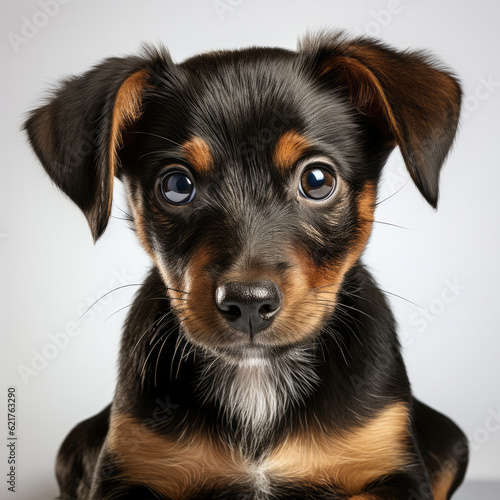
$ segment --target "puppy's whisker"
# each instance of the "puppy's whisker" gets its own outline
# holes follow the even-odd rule
[[[150,346],[149,351],[145,359],[141,369],[141,379],[143,379],[144,381],[145,371],[146,367],[149,359],[155,348],[161,341],[163,337],[164,334],[161,334],[151,347]]]
[[[130,303],[120,308],[107,317],[102,323],[101,326],[103,325],[110,319],[117,314],[123,310],[128,308],[134,305],[134,303]]]
[[[167,335],[166,335],[158,352],[155,365],[154,378],[154,385],[156,388],[157,384],[157,373],[159,361],[160,360],[162,351],[171,334],[174,330],[174,328],[171,328],[171,329]]]
[[[185,291],[169,287],[165,287],[167,291],[168,290],[169,290],[184,294],[190,294],[190,292]]]
[[[348,362],[343,349],[337,338],[337,334],[336,333],[332,328],[327,325],[326,324],[325,330],[335,342],[337,345],[342,356],[347,367],[351,367],[350,366]]]
[[[176,372],[175,378],[177,379],[178,378],[181,364],[184,358],[184,354],[185,350],[188,345],[188,342],[185,342],[179,359],[178,366]]]
[[[114,207],[119,210],[125,215],[127,216],[131,216],[130,212],[126,210],[123,209],[115,203],[113,203],[113,207]]]
[[[349,321],[353,322],[362,328],[364,325],[360,318],[354,316],[348,311],[347,311],[341,307],[340,307],[336,309],[336,318],[334,319],[339,319],[339,321],[342,317]]]
[[[311,292],[313,290],[317,290],[328,287],[335,286],[339,286],[342,284],[340,283],[329,283],[331,284],[324,285],[317,287],[311,288]]]
[[[178,330],[174,325],[168,330],[161,333],[155,343],[150,347],[149,352],[145,360],[141,369],[141,378],[145,383],[146,369],[147,365],[150,357],[157,345],[163,340],[162,349],[171,334]],[[156,378],[156,373],[155,376]]]
[[[170,311],[166,311],[161,317],[153,322],[150,326],[146,328],[142,334],[140,336],[138,340],[135,344],[131,352],[131,355],[133,355],[135,351],[140,344],[145,335],[154,328],[154,326],[158,324],[159,329],[161,328],[161,324],[165,319],[169,317],[170,313]],[[153,338],[154,340],[154,335]]]
[[[383,289],[379,289],[385,294],[387,294],[396,297],[409,303],[421,309],[425,309],[426,308],[402,296],[386,290]]]
[[[110,294],[114,292],[127,287],[136,286],[142,286],[142,283],[130,283],[132,284],[127,284],[119,286],[107,292],[100,297],[91,304],[81,315],[77,320],[77,321],[87,314],[88,311],[93,307],[101,300]]]
[[[363,342],[360,339],[354,330],[348,322],[343,319],[340,315],[335,316],[335,320],[340,322],[342,324],[347,328],[349,329],[349,330],[359,343],[362,346],[364,346]]]
[[[133,222],[133,218],[131,217],[122,217],[112,216],[110,217],[118,220],[123,220],[129,222]]]
[[[353,306],[350,306],[346,304],[340,303],[338,305],[339,308],[347,308],[351,310],[355,311],[361,314],[362,314],[378,324],[383,327],[384,325],[379,321],[375,318],[369,314]]]
[[[134,131],[130,133],[137,134],[148,135],[150,136],[159,138],[168,142],[176,146],[181,147],[183,146],[179,143],[174,141],[173,140],[163,136],[149,132]]]
[[[184,337],[182,334],[178,336],[174,350],[171,361],[170,372],[170,377],[171,381],[173,379],[172,375],[173,375],[172,371],[173,369],[173,365],[177,351],[180,345],[180,344],[183,340],[185,341]]]
[[[385,225],[402,229],[406,230],[410,230],[412,229],[402,226],[396,224],[383,221],[381,221],[373,219],[367,219],[361,218],[360,220],[363,222],[375,223]]]
[[[396,195],[403,189],[405,188],[409,181],[406,181],[403,185],[403,186],[393,193],[382,200],[378,202],[375,203],[375,206],[378,206],[387,201]]]
[[[116,311],[106,318],[102,324],[106,323],[110,318],[117,314],[121,311],[138,303],[142,303],[150,301],[161,300],[167,300],[168,302],[169,298],[167,297],[152,297],[154,298],[149,298],[141,300],[137,300],[134,302],[126,305],[120,308]],[[183,299],[186,300],[188,299]]]

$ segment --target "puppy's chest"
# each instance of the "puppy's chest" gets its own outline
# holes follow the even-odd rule
[[[107,441],[107,448],[116,458],[119,464],[120,479],[131,484],[144,485],[173,500],[195,498],[199,492],[223,494],[228,492],[242,500],[265,500],[269,498],[279,498],[280,492],[292,487],[310,490],[331,486],[332,490],[340,490],[350,494],[357,494],[367,484],[380,477],[402,469],[409,465],[407,444],[408,434],[408,412],[405,405],[398,403],[388,407],[366,424],[338,434],[321,432],[311,427],[291,434],[257,460],[252,460],[212,436],[195,431],[181,440],[169,439],[141,426],[133,418],[118,415],[113,419]]]

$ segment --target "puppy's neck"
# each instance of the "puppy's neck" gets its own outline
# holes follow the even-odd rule
[[[236,361],[208,353],[203,360],[203,367],[199,375],[200,387],[205,401],[216,404],[229,421],[234,422],[238,435],[242,442],[262,443],[292,406],[299,406],[315,389],[320,381],[315,366],[314,345],[304,347],[297,347],[279,356],[267,358],[243,356]]]

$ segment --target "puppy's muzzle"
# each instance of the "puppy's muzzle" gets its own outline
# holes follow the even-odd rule
[[[216,302],[218,309],[229,325],[233,328],[248,334],[252,339],[253,335],[266,328],[270,325],[281,306],[281,292],[279,287],[274,281],[261,281],[252,283],[238,282],[230,282],[220,286],[216,290]]]

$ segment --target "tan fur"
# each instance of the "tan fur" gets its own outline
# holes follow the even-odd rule
[[[294,131],[286,131],[280,138],[275,146],[274,157],[274,164],[283,170],[288,168],[292,168],[304,153],[309,146],[309,142],[305,137]]]
[[[199,137],[194,137],[183,144],[182,151],[189,163],[200,173],[208,172],[213,166],[213,159],[208,145],[206,141]]]
[[[115,415],[111,420],[110,429],[106,443],[107,449],[115,455],[120,465],[118,478],[131,483],[147,486],[173,500],[180,500],[188,497],[205,486],[222,485],[245,478],[246,471],[242,460],[218,440],[199,436],[195,429],[190,430],[189,437],[179,440],[162,437],[143,426],[136,420],[126,415]]]
[[[369,239],[373,223],[376,198],[376,186],[370,183],[366,183],[358,197],[358,208],[357,206],[359,226],[357,238],[345,262],[343,276],[347,270],[351,268],[361,255]]]
[[[131,417],[124,415],[113,415],[105,448],[116,457],[119,464],[118,478],[130,483],[145,485],[174,500],[184,499],[205,487],[218,486],[227,486],[233,483],[246,484],[251,487],[256,474],[264,474],[278,483],[294,482],[313,486],[336,485],[350,495],[357,495],[370,482],[407,466],[408,410],[404,404],[397,403],[388,407],[366,424],[349,430],[336,433],[318,429],[315,425],[289,436],[265,458],[260,463],[253,463],[221,442],[216,436],[201,435],[195,428],[188,434],[176,440],[169,437],[160,436]]]
[[[119,90],[116,97],[112,115],[111,131],[109,145],[110,180],[112,184],[117,165],[117,154],[122,145],[122,134],[126,126],[134,122],[141,115],[141,103],[142,93],[147,81],[147,73],[144,69],[134,73],[124,81]],[[110,196],[108,204],[108,215],[111,213],[112,197]],[[110,194],[113,191],[111,186]]]
[[[333,263],[329,268],[317,268],[306,252],[294,250],[292,254],[291,260],[295,265],[292,271],[290,282],[284,285],[284,296],[289,303],[289,318],[286,312],[282,313],[281,321],[300,323],[295,334],[297,340],[301,340],[319,327],[324,317],[332,313],[335,307],[336,297],[345,275],[358,260],[369,239],[373,222],[376,194],[376,189],[373,184],[367,183],[359,195],[357,205],[359,228],[357,237],[345,259],[338,263]],[[293,311],[305,305],[309,313],[300,319],[292,318]]]
[[[432,478],[432,484],[433,490],[434,500],[448,500],[448,493],[455,479],[456,474],[456,470],[450,470],[446,469],[437,473]]]
[[[402,403],[397,403],[384,410],[365,425],[348,431],[342,431],[337,435],[314,428],[305,429],[302,433],[289,436],[279,448],[275,450],[266,463],[267,469],[272,476],[284,482],[299,479],[312,484],[334,484],[344,489],[347,494],[358,494],[368,483],[386,475],[397,471],[407,466],[409,429],[409,417],[408,408]]]
[[[389,127],[396,140],[400,145],[402,138],[393,112],[388,102],[384,91],[380,82],[369,68],[357,59],[347,58],[343,58],[332,62],[323,68],[322,75],[332,71],[340,71],[344,74],[349,85],[350,99],[352,104],[362,112],[371,115],[381,111],[385,116]]]
[[[213,258],[208,245],[202,245],[194,254],[185,270],[181,287],[187,294],[178,294],[169,290],[169,295],[174,299],[173,305],[179,307],[177,313],[187,335],[194,344],[201,344],[205,345],[213,340],[219,344],[225,341],[223,332],[227,328],[217,310],[215,300],[215,285],[210,278],[206,270],[206,266]]]

